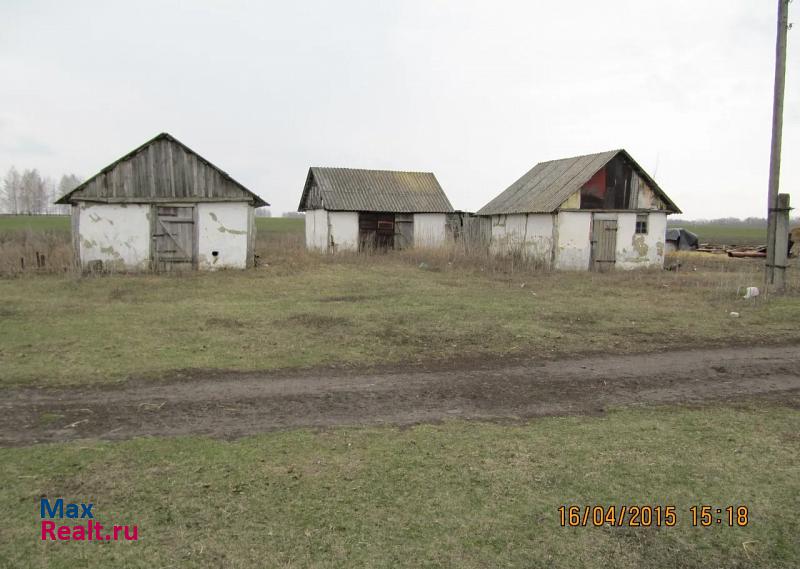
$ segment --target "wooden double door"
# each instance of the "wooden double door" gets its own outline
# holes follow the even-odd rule
[[[160,272],[191,270],[195,268],[197,259],[196,250],[197,239],[196,232],[195,206],[155,206],[152,238],[153,242],[153,270]]]
[[[403,214],[372,212],[359,212],[359,251],[385,251],[395,249],[403,249],[413,245],[413,214]]]

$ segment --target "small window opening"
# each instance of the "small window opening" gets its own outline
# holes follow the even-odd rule
[[[217,257],[219,254],[219,252],[217,251],[212,251],[212,255],[213,257]]]
[[[635,234],[648,234],[648,214],[639,214],[636,219]]]

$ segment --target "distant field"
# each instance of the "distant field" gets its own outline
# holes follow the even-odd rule
[[[766,241],[766,227],[731,224],[701,223],[677,220],[668,222],[668,227],[682,227],[698,235],[700,242],[723,245],[764,245]]]
[[[9,231],[29,229],[37,231],[50,230],[59,230],[70,231],[70,216],[40,215],[36,216],[18,215],[0,215],[0,231]],[[269,234],[281,234],[302,233],[304,229],[304,220],[291,218],[268,218],[258,217],[256,223],[258,232]]]
[[[764,245],[766,231],[765,227],[729,224],[703,223],[676,220],[669,222],[669,227],[683,227],[697,234],[702,242],[730,245]],[[54,230],[59,231],[69,231],[70,225],[69,216],[20,216],[0,215],[0,232],[29,229],[36,231]],[[304,219],[278,217],[268,218],[256,218],[258,237],[301,235],[304,229]]]
[[[276,217],[270,218],[258,217],[256,220],[257,234],[262,235],[274,235],[281,234],[285,235],[294,234],[301,234],[304,230],[304,219],[300,218],[280,218]]]
[[[63,215],[36,215],[32,216],[22,215],[0,215],[0,232],[30,229],[34,231],[44,231],[48,230],[63,231],[70,231],[70,220],[69,216]]]

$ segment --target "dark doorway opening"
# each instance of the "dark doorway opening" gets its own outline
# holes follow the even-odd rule
[[[370,251],[372,250],[383,251],[394,249],[395,224],[395,214],[391,213],[359,212],[359,251]]]

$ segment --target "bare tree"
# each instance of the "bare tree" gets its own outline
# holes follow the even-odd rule
[[[0,211],[12,214],[60,214],[69,213],[69,206],[55,205],[54,202],[61,197],[74,189],[83,182],[82,178],[74,174],[63,174],[57,185],[53,179],[47,177],[43,178],[37,169],[25,169],[21,175],[13,165],[7,172],[0,185]]]
[[[52,203],[73,190],[83,182],[83,178],[74,174],[63,174],[58,185],[57,195],[50,200]],[[69,213],[69,206],[55,206],[56,208],[55,213]]]
[[[40,214],[45,212],[47,207],[47,191],[45,182],[42,178],[37,169],[33,169],[24,171],[21,177],[21,191],[19,203],[19,213],[32,214]]]
[[[15,214],[19,213],[19,201],[21,190],[21,176],[13,165],[6,174],[3,181],[2,192],[0,196],[0,207],[8,213]]]

